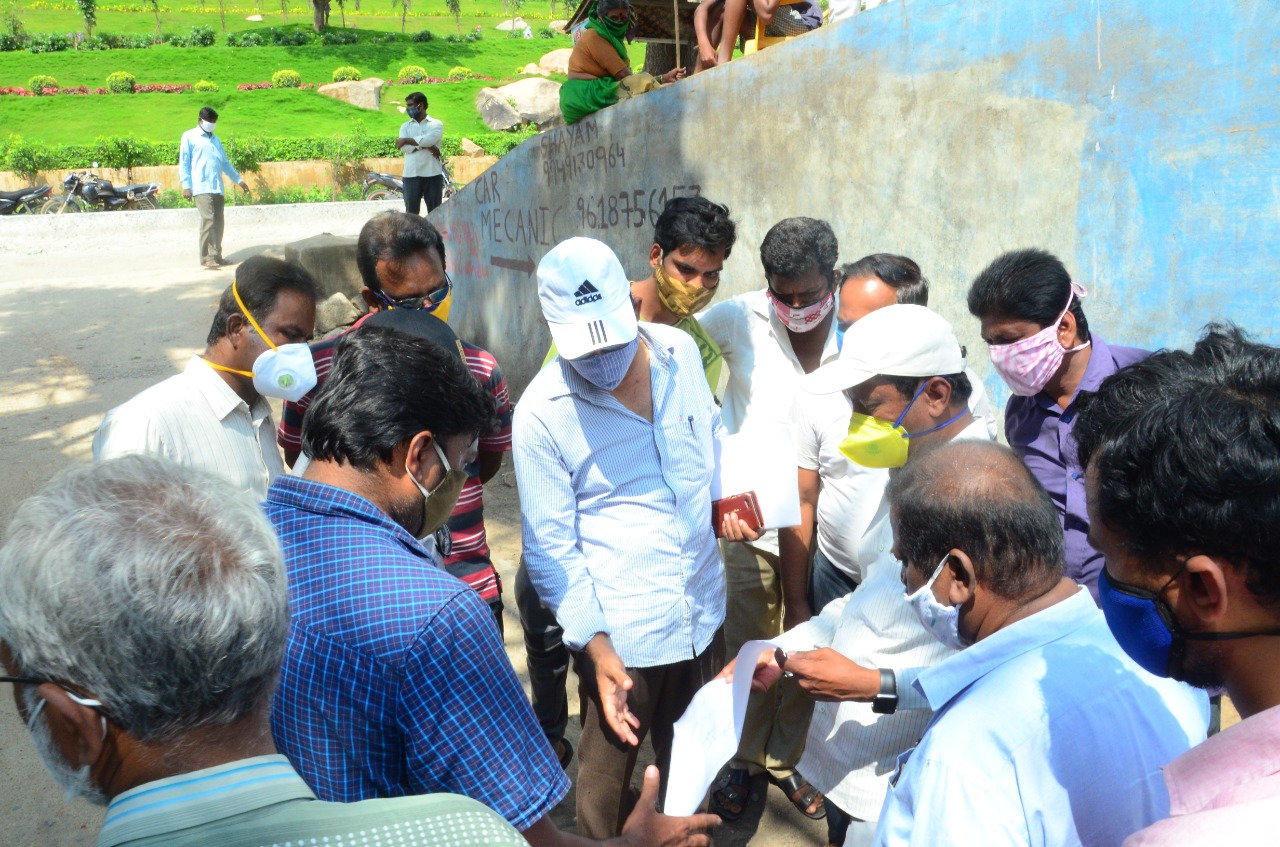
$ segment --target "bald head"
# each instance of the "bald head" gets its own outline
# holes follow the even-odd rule
[[[899,558],[909,566],[929,570],[953,549],[963,550],[974,563],[979,586],[1009,600],[1020,600],[1037,596],[1058,582],[1063,572],[1062,528],[1056,509],[1046,491],[1011,450],[988,441],[953,441],[910,463],[892,478],[888,490]]]

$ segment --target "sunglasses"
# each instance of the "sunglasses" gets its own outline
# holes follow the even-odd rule
[[[375,297],[385,306],[389,309],[401,308],[408,310],[420,310],[433,311],[448,298],[452,290],[453,283],[446,271],[444,275],[445,285],[427,295],[396,300],[391,298],[380,290],[375,293]]]

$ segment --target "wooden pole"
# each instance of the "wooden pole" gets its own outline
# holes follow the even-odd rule
[[[673,0],[673,25],[675,45],[675,67],[681,67],[681,43],[679,25],[679,15],[678,6],[679,0]]]

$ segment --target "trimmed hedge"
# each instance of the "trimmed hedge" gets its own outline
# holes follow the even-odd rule
[[[273,89],[294,88],[298,88],[302,82],[300,75],[296,71],[288,69],[281,69],[273,73],[271,80],[271,84]]]
[[[125,71],[117,71],[108,75],[106,79],[107,87],[112,93],[135,93],[137,86],[135,75]]]

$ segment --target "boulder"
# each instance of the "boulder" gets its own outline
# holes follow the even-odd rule
[[[285,260],[301,265],[310,273],[322,289],[323,297],[327,299],[336,293],[342,293],[350,297],[358,297],[364,285],[356,264],[356,252],[357,238],[353,236],[338,236],[328,233],[324,233],[285,245]],[[378,208],[378,204],[370,204],[372,212]]]
[[[256,14],[245,17],[245,20],[252,22],[262,22],[264,18],[262,14]]]
[[[568,20],[553,20],[548,25],[549,28],[557,32],[568,34]]]
[[[380,95],[383,84],[382,80],[375,78],[365,80],[336,82],[320,86],[317,90],[320,94],[346,102],[358,107],[376,111],[380,110]]]
[[[347,294],[340,292],[336,292],[316,305],[315,337],[323,337],[335,330],[348,327],[358,319],[363,312]]]
[[[495,26],[496,30],[506,32],[513,31],[523,31],[528,25],[521,17],[516,18],[503,21]]]
[[[538,63],[538,67],[547,72],[567,75],[568,69],[569,58],[572,52],[572,48],[564,48],[551,51],[542,56]]]
[[[503,100],[514,106],[522,121],[535,124],[540,130],[563,125],[563,119],[559,104],[559,94],[560,84],[543,78],[526,78],[498,88],[496,92]]]
[[[461,149],[460,156],[469,158],[477,158],[486,155],[482,147],[464,136],[459,144]]]
[[[529,76],[537,75],[538,76],[549,76],[551,72],[540,68],[537,64],[529,63],[520,72],[521,74]]]
[[[480,90],[477,94],[475,104],[482,120],[489,129],[497,131],[503,131],[516,128],[523,123],[520,113],[499,93],[499,89],[487,87]]]

